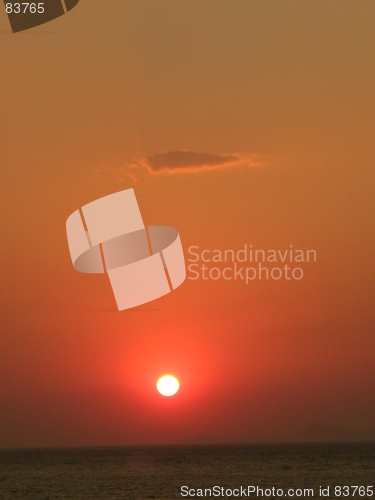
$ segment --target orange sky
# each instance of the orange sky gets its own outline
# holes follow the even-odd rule
[[[374,290],[374,170],[375,6],[373,2],[285,0],[281,2],[227,0],[138,2],[134,0],[89,0],[50,24],[14,36],[4,12],[0,11],[1,198],[2,254],[0,362],[0,447],[293,440],[312,424],[337,425],[360,437],[375,437],[375,383]],[[81,274],[72,269],[66,238],[65,221],[74,210],[99,197],[133,186],[146,224],[167,224],[179,229],[185,254],[190,245],[211,249],[241,248],[246,244],[265,249],[316,248],[318,262],[305,266],[302,281],[187,281],[172,294],[129,311],[118,312],[107,277]],[[242,160],[219,168],[150,172],[143,160],[157,153],[186,150],[201,154],[236,156]],[[167,400],[156,393],[156,380],[167,371],[181,379],[178,396]]]

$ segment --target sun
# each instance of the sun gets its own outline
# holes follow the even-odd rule
[[[160,394],[164,396],[171,396],[175,395],[179,388],[179,382],[174,376],[170,375],[164,375],[158,380],[157,384],[157,388]]]

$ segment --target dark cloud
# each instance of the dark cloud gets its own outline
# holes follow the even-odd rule
[[[214,168],[233,165],[243,163],[244,159],[239,156],[234,154],[230,155],[227,154],[221,155],[206,153],[197,153],[190,151],[172,151],[168,152],[155,153],[143,159],[141,163],[145,166],[152,172],[157,173],[161,171],[174,171],[197,170],[210,168]]]
[[[231,168],[236,166],[251,167],[263,165],[258,155],[254,154],[246,155],[230,154],[197,153],[190,151],[183,151],[175,150],[175,151],[155,153],[141,160],[137,159],[120,167],[113,167],[106,165],[95,168],[95,171],[101,179],[103,175],[107,178],[111,178],[123,181],[127,180],[136,181],[145,173],[157,174],[162,173],[177,173],[181,172],[192,173],[204,170],[211,170],[221,168]]]

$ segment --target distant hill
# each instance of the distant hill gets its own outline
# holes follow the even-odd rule
[[[307,427],[299,433],[296,437],[298,441],[313,441],[317,442],[328,441],[359,441],[370,440],[370,436],[357,432],[351,429],[344,428],[337,425],[329,424],[322,424],[316,423]]]

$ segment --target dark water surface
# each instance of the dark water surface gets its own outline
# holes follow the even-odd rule
[[[291,498],[288,488],[313,488],[313,498],[325,498],[319,495],[319,486],[331,486],[329,498],[373,498],[368,490],[336,490],[336,496],[334,486],[375,486],[375,443],[344,444],[312,444],[176,446],[26,450],[0,450],[0,499],[30,499],[34,500],[53,499],[85,500],[126,499],[132,500],[194,498],[236,498],[229,490],[227,496],[217,496],[218,490],[207,491],[205,497],[199,496],[199,488],[221,487],[234,489],[242,487],[255,486],[263,489],[275,487],[283,490],[283,497]],[[183,485],[195,490],[195,496],[181,496]],[[253,493],[249,498],[265,498],[267,491],[262,495]],[[308,498],[306,493],[298,491],[298,496]]]

